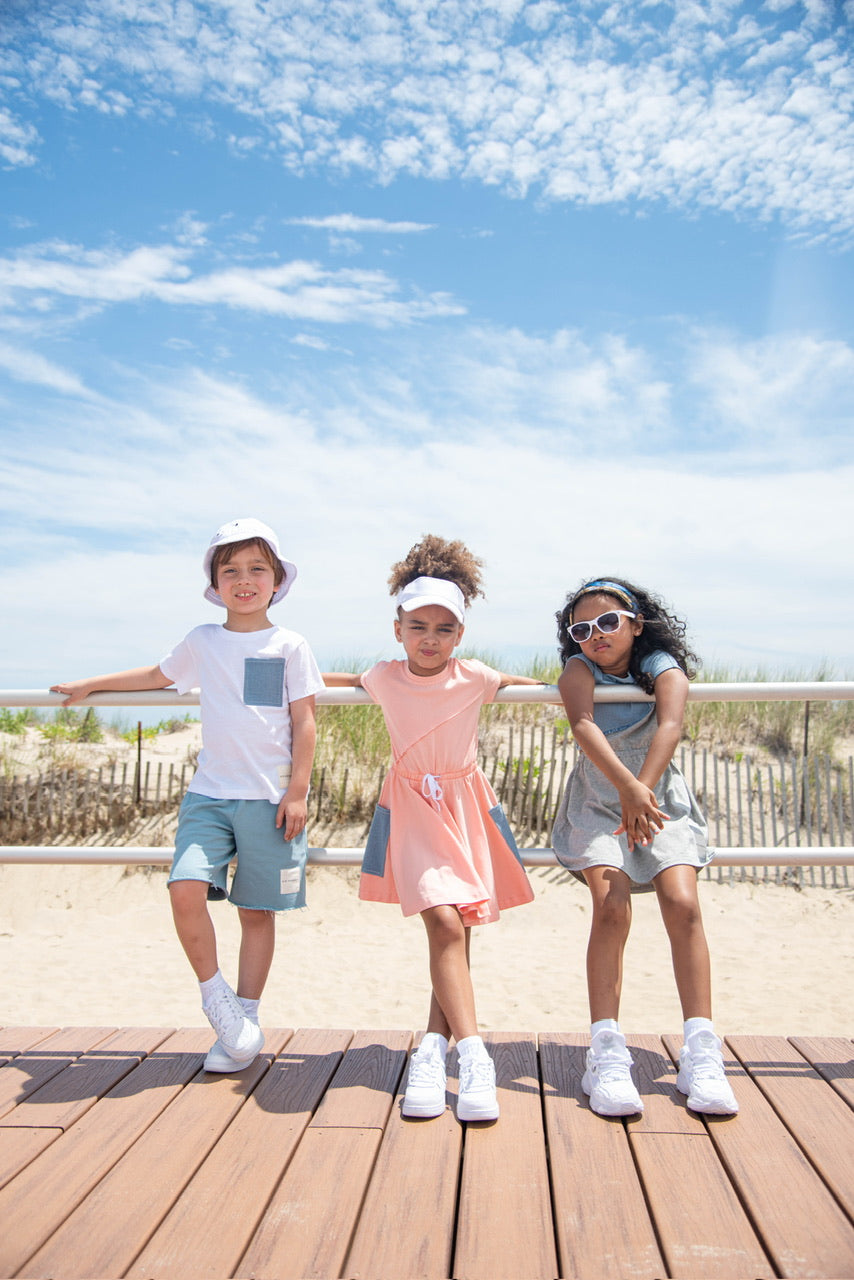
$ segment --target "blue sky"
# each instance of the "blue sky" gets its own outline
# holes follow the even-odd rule
[[[202,600],[201,555],[213,530],[227,519],[255,514],[277,528],[300,577],[275,619],[306,634],[324,665],[393,655],[388,570],[425,531],[465,539],[486,562],[487,599],[473,608],[466,639],[508,665],[554,651],[554,611],[584,576],[621,573],[661,592],[683,616],[705,661],[738,670],[851,672],[852,426],[854,422],[854,3],[603,3],[329,0],[73,0],[6,0],[0,42],[0,419],[3,433],[2,684],[21,688],[157,660],[193,624],[222,616]]]

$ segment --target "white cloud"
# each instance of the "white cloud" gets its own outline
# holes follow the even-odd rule
[[[61,298],[74,299],[103,306],[151,299],[177,306],[218,306],[318,323],[363,323],[380,327],[409,324],[430,318],[463,314],[465,309],[448,295],[439,292],[403,298],[399,283],[383,271],[347,269],[333,271],[313,262],[298,260],[270,266],[247,266],[240,263],[217,270],[192,272],[192,248],[183,242],[189,237],[182,233],[180,245],[140,246],[129,251],[85,249],[81,246],[58,243],[28,248],[0,260],[0,306],[11,307],[28,298],[31,306],[51,311]],[[202,242],[199,224],[193,224],[194,247]]]
[[[851,606],[842,598],[818,636],[810,620],[848,573],[847,513],[854,471],[765,474],[739,479],[706,474],[703,466],[668,466],[618,455],[597,461],[565,453],[545,454],[537,441],[482,440],[450,435],[424,440],[331,441],[310,422],[294,420],[248,398],[225,409],[220,402],[222,386],[195,386],[193,422],[208,419],[206,433],[183,421],[177,402],[171,414],[169,452],[158,455],[107,449],[84,458],[62,448],[42,466],[31,458],[14,473],[16,497],[1,535],[0,582],[5,600],[23,597],[38,565],[51,564],[51,589],[40,617],[19,619],[1,660],[12,683],[36,683],[155,660],[188,627],[215,615],[201,600],[200,556],[209,534],[226,518],[255,513],[276,527],[301,576],[278,616],[307,635],[326,661],[393,651],[386,581],[390,564],[427,530],[462,538],[486,561],[488,600],[472,611],[467,640],[482,650],[502,651],[513,645],[551,651],[555,611],[582,576],[618,571],[660,590],[688,618],[701,651],[736,661],[765,653],[766,666],[799,660],[813,667],[826,655],[843,664],[850,652]],[[225,424],[233,415],[251,416],[258,430],[252,444]]]
[[[198,2],[177,22],[171,8],[140,0],[131,13],[120,0],[85,0],[19,17],[23,37],[5,51],[8,70],[30,92],[44,94],[65,109],[158,114],[173,123],[176,102],[193,99],[208,128],[239,149],[273,148],[293,171],[329,166],[334,171],[364,170],[384,183],[403,173],[429,178],[469,177],[522,194],[534,188],[549,198],[589,204],[666,201],[681,209],[713,208],[760,219],[779,217],[796,231],[847,237],[854,222],[854,127],[850,110],[854,73],[845,20],[832,5],[817,2],[784,10],[769,4],[746,15],[732,4],[621,5],[589,12],[584,6],[510,3],[490,6],[459,0],[428,8],[425,0],[390,9],[379,0],[340,0],[330,3],[246,0],[215,11]],[[30,156],[34,137],[16,143]]]
[[[295,344],[303,346],[314,350],[325,351],[330,349],[330,344],[315,335],[299,333],[290,340]]]
[[[282,614],[331,659],[392,650],[385,582],[390,564],[426,531],[464,538],[487,562],[488,603],[473,610],[468,639],[480,649],[552,648],[554,611],[580,577],[618,571],[660,590],[684,613],[706,658],[815,668],[824,656],[846,667],[854,612],[838,585],[849,577],[851,460],[824,419],[850,414],[851,350],[807,337],[748,342],[696,330],[685,333],[682,365],[664,373],[650,353],[615,335],[592,343],[569,331],[542,337],[494,328],[434,335],[430,349],[403,334],[384,337],[375,362],[310,370],[265,398],[234,379],[201,371],[138,375],[130,369],[111,401],[78,402],[73,377],[23,351],[18,364],[51,394],[19,403],[10,386],[2,479],[6,520],[0,530],[0,592],[15,600],[40,566],[52,567],[46,615],[17,621],[2,660],[12,683],[24,683],[153,660],[183,631],[209,614],[201,600],[198,561],[208,533],[234,515],[256,514],[279,529],[301,577]],[[818,635],[810,621],[831,596],[836,603],[829,622]],[[703,398],[714,400],[715,431],[705,429]],[[685,405],[698,414],[697,441],[691,417],[676,422]]]
[[[38,133],[32,125],[20,122],[7,110],[0,106],[0,157],[5,167],[31,166],[36,163],[35,148],[39,141]]]
[[[285,221],[290,225],[301,225],[314,228],[349,234],[406,234],[419,233],[435,229],[435,225],[408,221],[391,221],[379,218],[366,218],[351,214],[338,214],[321,217],[307,217],[290,218]]]
[[[733,335],[697,334],[689,356],[689,381],[695,385],[702,418],[714,436],[740,440],[745,451],[755,449],[759,455],[770,446],[807,463],[811,455],[826,464],[849,456],[854,424],[854,350],[841,340],[821,340],[810,335],[772,335],[760,341],[744,341]]]
[[[68,395],[85,399],[93,398],[93,393],[86,388],[77,375],[59,367],[33,351],[0,342],[0,366],[10,377],[19,382],[35,384]]]

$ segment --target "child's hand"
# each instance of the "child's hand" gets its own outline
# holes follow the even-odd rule
[[[306,797],[298,798],[290,798],[287,792],[279,803],[276,818],[276,828],[283,828],[283,839],[292,840],[304,830],[307,820],[307,801]]]
[[[84,680],[59,683],[50,687],[50,692],[58,693],[65,695],[65,700],[62,705],[67,706],[82,700],[92,692],[88,681]]]
[[[636,780],[620,791],[621,805],[621,824],[613,834],[618,835],[625,832],[629,851],[633,851],[635,844],[647,846],[658,832],[662,830],[665,821],[669,821],[669,816],[658,807],[654,791],[641,782]]]

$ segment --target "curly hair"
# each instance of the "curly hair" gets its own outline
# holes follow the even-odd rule
[[[393,565],[388,582],[391,596],[395,596],[409,583],[422,576],[445,579],[454,583],[462,592],[466,607],[478,596],[484,596],[481,571],[484,565],[460,540],[448,541],[435,535],[427,534],[411,548],[404,559]]]
[[[691,679],[697,674],[700,659],[686,644],[686,623],[669,612],[667,607],[660,597],[617,577],[609,577],[604,581],[610,581],[636,600],[644,625],[640,634],[636,637],[631,651],[628,673],[645,692],[651,694],[654,690],[654,681],[650,675],[640,670],[641,661],[648,654],[656,650],[664,650],[674,658],[682,671]],[[620,607],[625,606],[625,601],[606,588],[592,585],[604,579],[588,579],[574,592],[569,595],[563,608],[555,615],[558,625],[557,631],[561,661],[565,664],[570,657],[582,652],[581,646],[571,638],[569,631],[575,607],[581,597],[588,594],[597,594],[612,597]]]

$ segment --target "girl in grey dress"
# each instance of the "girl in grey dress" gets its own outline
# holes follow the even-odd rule
[[[581,756],[570,777],[555,823],[552,842],[559,861],[586,882],[592,894],[593,916],[586,960],[591,1019],[591,1043],[582,1085],[593,1110],[604,1115],[629,1115],[644,1109],[630,1074],[632,1061],[618,1023],[623,954],[630,926],[632,889],[655,889],[670,942],[675,976],[685,1023],[677,1084],[693,1110],[733,1115],[739,1107],[724,1074],[721,1046],[711,1020],[710,964],[697,893],[697,871],[710,860],[705,820],[672,757],[681,737],[685,704],[696,657],[685,644],[685,627],[654,595],[618,578],[585,581],[557,615],[561,657],[565,664],[558,684]],[[594,688],[605,685],[638,688],[654,696],[654,702],[594,702]]]

